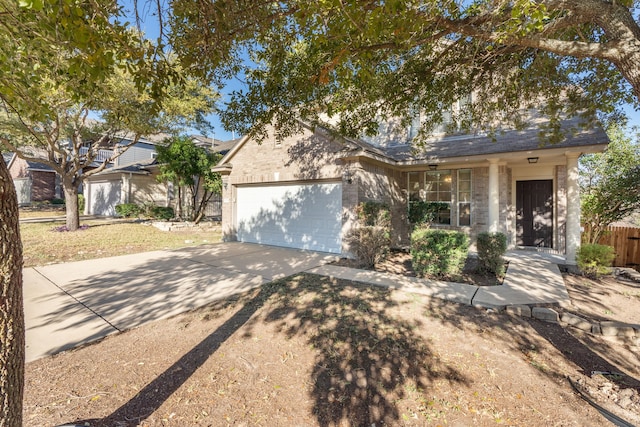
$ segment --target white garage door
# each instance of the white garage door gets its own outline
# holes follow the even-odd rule
[[[121,180],[115,180],[113,181],[91,182],[90,187],[89,201],[90,205],[89,213],[95,215],[116,216],[115,205],[122,203],[121,202]]]
[[[236,223],[239,241],[336,253],[341,253],[342,197],[342,183],[319,183],[313,184],[254,186],[237,187],[237,204]]]
[[[19,206],[23,206],[31,204],[32,178],[19,178],[13,180],[15,187]]]

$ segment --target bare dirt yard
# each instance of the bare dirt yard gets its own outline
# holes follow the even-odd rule
[[[395,291],[301,273],[269,284],[260,289],[171,318],[108,337],[94,344],[30,363],[26,367],[24,422],[26,426],[51,426],[73,424],[92,426],[476,426],[605,426],[612,425],[571,387],[570,379],[597,404],[640,426],[640,363],[638,347],[627,341],[610,340],[557,325]],[[638,323],[639,284],[625,282],[614,289],[607,280],[587,282],[582,277],[566,276],[576,312]]]

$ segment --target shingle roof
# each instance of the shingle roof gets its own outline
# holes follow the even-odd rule
[[[387,147],[378,147],[359,140],[351,141],[361,148],[374,154],[383,156],[398,162],[440,160],[460,157],[518,152],[525,152],[551,148],[563,148],[598,145],[607,145],[609,140],[604,130],[600,127],[585,129],[578,128],[573,134],[569,133],[564,141],[554,144],[541,142],[539,133],[541,128],[535,126],[521,131],[514,130],[507,131],[492,138],[485,135],[467,135],[453,136],[427,141],[423,147],[415,148],[410,145],[395,145]],[[568,130],[573,128],[579,123],[575,120],[568,120],[563,123],[563,129]]]
[[[3,160],[7,166],[13,157],[14,153],[8,152],[3,152],[2,154],[3,156]]]
[[[192,135],[191,138],[197,141],[199,145],[207,149],[210,149],[217,153],[226,154],[241,138],[225,141],[220,140],[206,137],[199,135]]]
[[[26,161],[27,168],[31,170],[35,170],[51,172],[56,172],[51,166],[35,161],[31,161]],[[9,163],[13,159],[14,153],[10,152],[2,152],[3,158],[6,165],[9,165]]]
[[[151,173],[147,168],[156,164],[157,164],[157,160],[154,158],[147,159],[127,164],[114,167],[108,168],[94,175],[94,176],[117,173],[126,173],[147,174]]]
[[[55,172],[55,171],[51,166],[33,161],[27,161],[27,165],[29,169],[33,170],[37,170],[51,172]]]

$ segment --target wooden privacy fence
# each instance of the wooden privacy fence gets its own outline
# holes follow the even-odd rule
[[[621,267],[627,267],[636,268],[640,266],[640,228],[632,227],[628,227],[608,226],[599,241],[599,244],[612,246],[616,253],[616,257],[612,266]]]

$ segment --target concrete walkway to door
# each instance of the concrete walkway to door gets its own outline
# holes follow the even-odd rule
[[[311,273],[402,290],[459,303],[489,308],[501,308],[522,305],[536,306],[548,304],[561,305],[571,303],[558,264],[564,264],[564,258],[555,255],[522,250],[508,252],[505,258],[510,262],[502,285],[481,287],[467,284],[424,279],[330,265],[323,265],[309,271]]]
[[[23,269],[26,339],[26,358],[27,362],[93,341],[115,332],[126,330],[151,321],[169,317],[248,290],[279,278],[311,269],[336,259],[335,255],[322,253],[242,243],[222,243],[169,251],[158,251]]]

